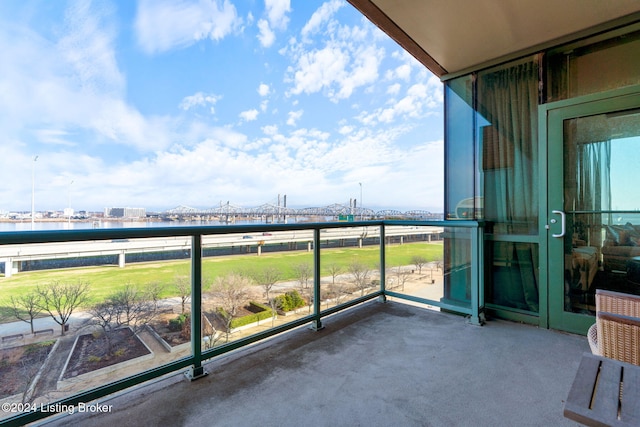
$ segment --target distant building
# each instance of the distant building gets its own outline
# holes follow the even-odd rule
[[[146,217],[146,208],[118,207],[112,207],[104,209],[104,217],[125,218],[135,218]]]

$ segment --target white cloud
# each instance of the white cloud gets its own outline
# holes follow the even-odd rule
[[[400,92],[401,86],[399,83],[396,83],[389,86],[388,87],[386,93],[390,95],[396,95]]]
[[[268,18],[270,25],[274,28],[281,29],[286,29],[289,19],[287,15],[291,10],[290,4],[290,0],[265,0],[265,8]]]
[[[269,95],[270,93],[270,89],[269,85],[262,83],[261,83],[258,88],[258,91],[259,95],[263,97]]]
[[[267,48],[271,46],[275,41],[275,33],[271,29],[268,22],[261,18],[258,22],[259,33],[257,37],[259,40],[262,46]]]
[[[276,125],[268,125],[263,127],[262,126],[262,130],[265,135],[273,136],[277,134],[278,132],[278,126]]]
[[[436,111],[441,107],[443,100],[442,85],[437,77],[433,76],[424,81],[413,84],[407,90],[404,97],[391,103],[390,107],[381,107],[376,109],[372,112],[363,112],[356,117],[362,124],[369,125],[373,125],[377,123],[391,123],[400,118],[404,119],[413,118],[413,119],[423,117]],[[394,85],[394,92],[397,87]]]
[[[227,0],[212,0],[186,1],[177,2],[168,0],[141,0],[138,4],[134,27],[138,43],[144,52],[152,54],[178,48],[183,48],[207,38],[217,42],[230,34],[239,27],[242,21],[237,15],[236,7]]]
[[[302,117],[303,113],[303,110],[300,110],[296,111],[290,111],[288,114],[287,125],[292,126],[296,126],[298,120]]]
[[[118,66],[114,49],[116,34],[110,19],[113,12],[104,4],[100,4],[100,8],[91,8],[91,3],[85,2],[74,2],[65,13],[65,25],[66,35],[61,38],[57,46],[61,54],[68,64],[72,66],[82,89],[89,92],[114,93],[120,94],[124,91],[125,79]]]
[[[259,40],[261,45],[266,48],[272,46],[275,41],[276,37],[274,30],[285,30],[289,21],[287,14],[291,11],[290,4],[290,0],[265,0],[265,12],[268,19],[260,19],[258,22],[259,33],[257,37]]]
[[[324,3],[319,9],[315,11],[303,28],[301,34],[305,37],[318,31],[322,25],[324,25],[339,9],[345,5],[344,1],[336,0],[332,0],[332,1]]]
[[[325,37],[316,37],[322,46],[313,46],[311,39],[299,43],[294,39],[282,53],[289,56],[293,64],[288,69],[286,81],[293,86],[287,91],[287,95],[311,94],[321,91],[334,102],[349,98],[356,89],[372,84],[377,80],[380,66],[386,51],[372,42],[371,28],[367,27],[338,25],[331,17],[340,4],[336,3],[325,3],[313,16],[302,31],[303,33],[324,31]]]
[[[202,92],[198,92],[193,95],[188,96],[184,98],[181,102],[179,106],[181,109],[186,111],[192,108],[197,107],[204,107],[209,106],[210,111],[212,114],[215,113],[215,105],[223,96],[212,94],[207,94]]]
[[[244,111],[239,114],[239,116],[243,121],[247,122],[256,120],[259,113],[258,110],[254,109],[249,109],[251,110]]]
[[[34,133],[39,141],[45,144],[51,144],[69,146],[73,146],[76,144],[71,141],[69,132],[65,130],[55,129],[41,129],[34,131]]]

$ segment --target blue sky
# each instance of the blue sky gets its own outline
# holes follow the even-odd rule
[[[344,1],[223,0],[58,1],[3,0],[0,4],[0,148],[0,211],[30,211],[33,174],[36,210],[62,210],[70,204],[75,210],[100,210],[108,206],[144,207],[150,210],[164,210],[183,205],[205,208],[218,206],[221,201],[247,207],[276,202],[278,194],[286,195],[290,206],[301,207],[345,203],[362,195],[364,206],[376,209],[423,209],[441,212],[443,203],[442,85],[439,80]]]

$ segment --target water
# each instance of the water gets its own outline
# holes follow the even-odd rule
[[[33,231],[70,230],[105,229],[138,228],[157,227],[203,226],[219,226],[228,224],[215,220],[207,221],[129,221],[107,220],[100,220],[74,221],[70,222],[62,220],[60,221],[36,221],[33,225]],[[26,222],[0,222],[0,232],[17,232],[32,231],[32,223],[28,221]],[[266,222],[258,220],[246,221],[248,220],[238,220],[228,225],[255,224],[267,224]],[[296,223],[307,219],[307,218],[296,220],[296,218],[287,218],[287,223]]]

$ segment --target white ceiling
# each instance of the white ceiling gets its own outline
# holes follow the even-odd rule
[[[622,17],[640,12],[640,0],[348,0],[358,9],[406,48],[407,43],[424,52],[411,52],[417,56],[422,54],[430,58],[441,67],[427,66],[438,75],[454,73],[567,36]],[[635,20],[640,20],[640,16],[631,16]],[[399,38],[405,38],[404,44]]]

